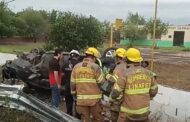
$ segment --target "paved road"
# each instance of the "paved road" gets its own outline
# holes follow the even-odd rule
[[[154,53],[154,61],[166,62],[171,63],[182,63],[180,62],[190,63],[190,52],[177,52],[161,51],[155,50]],[[140,48],[140,49],[142,52],[143,57],[148,60],[150,60],[151,56],[151,49],[149,48]]]

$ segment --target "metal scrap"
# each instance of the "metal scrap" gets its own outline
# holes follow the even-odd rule
[[[16,85],[12,86],[10,85],[0,84],[0,106],[8,107],[20,110],[23,110],[28,112],[34,116],[42,121],[47,122],[79,122],[81,121],[57,109],[32,96],[24,93],[25,92],[22,92],[23,85]]]

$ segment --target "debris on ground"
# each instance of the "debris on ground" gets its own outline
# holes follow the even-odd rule
[[[4,107],[0,107],[0,114],[1,112],[0,117],[0,122],[27,122],[25,121],[30,122],[41,122],[40,120],[34,117],[30,114],[24,111],[20,111],[15,109],[6,108]]]

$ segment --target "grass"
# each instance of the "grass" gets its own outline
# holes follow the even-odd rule
[[[5,53],[10,53],[25,52],[29,52],[31,49],[36,48],[42,48],[45,44],[41,42],[39,43],[32,43],[18,44],[12,44],[0,45],[0,52]]]
[[[0,114],[1,112],[0,117],[0,121],[3,122],[42,122],[37,118],[36,118],[29,113],[25,112],[26,111],[21,111],[14,109],[7,108],[1,107],[0,108]]]
[[[0,52],[5,53],[12,53],[25,52],[29,52],[31,49],[36,48],[43,48],[45,44],[45,43],[40,42],[38,43],[33,43],[17,44],[8,44],[0,45]],[[168,47],[170,48],[162,47],[158,47],[160,48],[156,48],[156,50],[160,51],[164,51],[162,52],[167,51],[173,52],[186,51],[190,51],[190,48],[182,47]],[[101,52],[102,52],[109,47],[109,43],[105,43],[98,48]],[[114,46],[117,47],[121,47],[126,49],[129,48],[127,45],[121,45],[118,44]],[[138,46],[134,46],[138,48],[140,47]],[[151,48],[150,46],[149,48]]]

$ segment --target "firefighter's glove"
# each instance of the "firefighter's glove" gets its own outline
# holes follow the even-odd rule
[[[110,74],[106,74],[105,79],[108,80],[109,80],[112,75]]]
[[[110,97],[115,100],[116,99],[120,96],[120,92],[114,89],[111,91]]]
[[[114,101],[115,100],[111,98],[113,97],[109,96],[109,101],[111,105]]]
[[[103,69],[103,73],[106,77],[107,74],[109,74],[109,69],[105,67]]]

